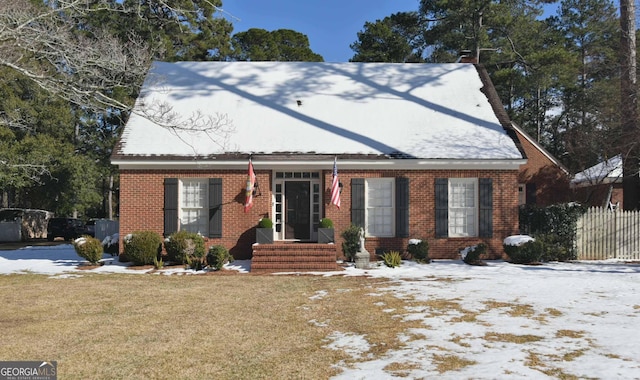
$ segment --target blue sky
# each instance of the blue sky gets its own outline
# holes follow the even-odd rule
[[[251,28],[258,28],[270,31],[278,29],[291,29],[308,36],[311,48],[316,53],[322,55],[326,62],[346,62],[355,54],[348,46],[357,40],[357,33],[363,29],[365,22],[378,20],[397,12],[406,11],[417,11],[419,6],[419,0],[260,0],[223,0],[222,9],[226,12],[226,16],[234,25],[234,33],[245,31]]]

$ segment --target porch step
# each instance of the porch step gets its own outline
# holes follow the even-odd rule
[[[251,266],[251,272],[258,273],[304,271],[333,271],[338,270],[338,266],[336,262],[337,256],[337,250],[336,245],[332,244],[296,243],[276,243],[274,244],[259,244],[253,245],[253,254]]]

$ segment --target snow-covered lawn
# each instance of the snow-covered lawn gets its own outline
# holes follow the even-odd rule
[[[420,320],[425,327],[408,331],[404,348],[387,352],[382,356],[374,356],[366,335],[349,331],[335,331],[327,337],[327,348],[343,350],[355,358],[355,363],[334,363],[343,370],[340,379],[459,378],[563,378],[640,379],[640,265],[613,262],[548,263],[538,266],[520,266],[492,260],[485,267],[464,265],[461,261],[437,260],[430,264],[403,263],[399,268],[376,267],[366,271],[350,267],[340,272],[316,273],[323,276],[341,275],[381,277],[391,280],[386,288],[376,290],[382,292],[393,291],[395,295],[419,306],[397,310],[380,306],[400,320]],[[56,278],[82,275],[87,271],[77,267],[83,263],[70,244],[50,247],[33,247],[12,251],[0,251],[0,274],[23,273],[42,273]],[[147,273],[142,270],[132,270],[109,255],[105,255],[105,265],[89,271],[101,273]],[[249,271],[250,261],[236,261],[225,268],[243,274]],[[445,359],[458,358],[458,369],[440,372]],[[195,273],[181,268],[173,268],[154,273],[179,274]],[[321,291],[312,297],[324,297]]]

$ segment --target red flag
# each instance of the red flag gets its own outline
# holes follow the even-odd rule
[[[331,204],[332,204],[336,205],[340,210],[340,185],[338,177],[337,164],[337,158],[334,158],[333,172],[332,175],[331,198]]]
[[[246,195],[244,207],[244,212],[246,213],[250,210],[253,205],[253,195],[256,178],[251,159],[249,159],[248,174],[246,186]]]

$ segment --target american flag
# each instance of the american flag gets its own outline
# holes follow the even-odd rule
[[[340,189],[338,176],[337,165],[337,158],[334,158],[333,172],[332,175],[331,198],[331,204],[332,204],[336,205],[340,210]]]
[[[244,212],[246,213],[250,210],[253,205],[253,194],[256,178],[251,159],[249,159],[248,174],[246,186],[246,195],[244,207]]]

